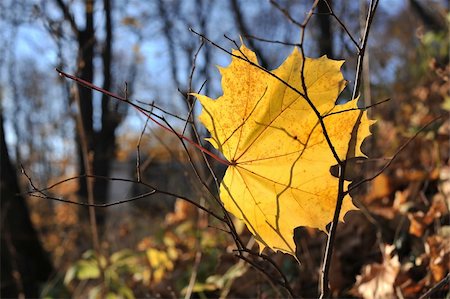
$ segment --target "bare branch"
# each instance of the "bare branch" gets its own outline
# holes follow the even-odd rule
[[[252,35],[243,35],[247,38],[250,39],[254,39],[259,41],[268,43],[279,44],[287,46],[294,46],[299,47],[300,45],[301,44],[288,42],[275,40],[269,39],[271,40],[263,38],[254,36]]]
[[[334,157],[338,163],[342,163],[330,139],[326,129],[323,117],[312,102],[307,93],[306,83],[305,79],[303,75],[304,65],[305,60],[302,46],[300,47],[303,59],[302,60],[302,72],[301,70],[302,78],[302,86],[306,93],[303,93],[299,90],[277,75],[245,57],[240,56],[233,53],[212,41],[202,34],[195,31],[194,29],[190,28],[190,31],[199,36],[203,38],[210,43],[221,50],[235,58],[245,61],[251,65],[265,72],[279,81],[302,97],[306,101],[317,117],[322,128],[324,136],[331,151]],[[307,16],[308,21],[312,14],[312,9]],[[307,22],[303,23],[306,24]]]
[[[359,110],[360,111],[364,111],[369,109],[387,102],[391,100],[389,97],[388,99],[386,99],[368,106],[360,108],[352,108],[329,113],[325,115],[324,114],[324,118],[334,115],[343,113],[351,111],[355,111]]]
[[[137,155],[136,160],[136,173],[137,181],[140,182],[141,182],[141,159],[140,148],[143,136],[148,124],[149,120],[149,118],[147,118],[145,123],[138,140],[136,147],[136,151]]]
[[[188,92],[185,99],[186,99],[186,103],[188,107],[188,114],[186,118],[185,124],[183,127],[182,134],[184,135],[186,131],[188,123],[191,123],[194,127],[194,122],[192,118],[193,111],[195,104],[195,99],[191,101],[192,95],[191,96],[192,90],[192,85],[193,77],[195,72],[196,66],[197,57],[204,45],[204,40],[201,40],[201,44],[200,45],[195,53],[193,58],[191,71],[189,76],[188,85]],[[204,82],[204,83],[200,89],[201,90],[204,85],[207,82]]]
[[[157,125],[163,129],[176,135],[180,138],[189,143],[201,151],[207,154],[219,162],[225,165],[229,165],[229,162],[219,157],[210,151],[198,144],[194,142],[185,136],[176,132],[175,130],[169,128],[155,118],[158,118],[164,121],[166,120],[162,117],[154,114],[149,113],[141,107],[133,103],[127,99],[119,96],[109,91],[107,91],[93,84],[75,76],[66,73],[56,68],[56,70],[60,75],[70,79],[85,87],[95,90],[114,98],[126,103],[130,105],[151,120]]]
[[[349,31],[345,25],[341,20],[334,12],[332,8],[329,4],[328,1],[324,0],[329,11],[329,15],[330,15],[336,20],[355,46],[359,53],[360,49],[360,47],[358,43],[353,36]]]
[[[254,256],[258,257],[271,264],[282,278],[282,282],[280,281],[282,286],[287,289],[290,294],[290,295],[294,297],[294,293],[292,289],[286,276],[281,269],[273,260],[271,257],[263,253],[261,253],[254,251],[249,248],[245,248],[243,251],[253,256]]]
[[[204,207],[192,200],[184,196],[168,191],[160,190],[151,185],[150,184],[129,179],[108,177],[93,175],[81,175],[68,178],[60,181],[50,186],[43,188],[39,188],[35,186],[32,180],[23,167],[22,168],[22,173],[27,179],[32,189],[25,194],[27,195],[40,198],[53,200],[81,206],[103,208],[121,204],[142,199],[155,194],[162,194],[177,198],[183,199],[209,214],[223,223],[223,218],[211,210]],[[51,196],[44,192],[47,191],[59,185],[67,182],[71,180],[76,180],[80,178],[103,179],[105,180],[127,182],[144,186],[152,191],[150,191],[134,197],[109,203],[99,204],[81,202],[63,199]]]
[[[363,113],[361,110],[353,128],[352,133],[347,152],[346,159],[339,164],[340,174],[339,172],[338,195],[336,203],[335,211],[328,236],[325,253],[323,259],[320,284],[320,298],[328,298],[330,294],[329,283],[329,273],[334,246],[334,242],[338,225],[342,203],[345,197],[344,187],[347,158],[354,157],[358,130]],[[358,55],[358,62],[352,100],[355,99],[359,91],[359,83],[361,78],[363,64],[362,64],[366,48],[370,29],[376,10],[378,4],[378,0],[372,0],[367,17],[367,21],[364,33],[364,35]]]
[[[276,8],[291,22],[297,26],[301,28],[305,27],[302,24],[293,18],[290,14],[290,13],[274,0],[270,0],[270,3]]]
[[[148,106],[151,108],[149,110],[145,109],[142,109],[146,112],[156,117],[159,115],[152,113],[151,113],[153,109],[158,110],[165,114],[185,122],[191,123],[191,121],[190,120],[180,116],[167,110],[160,107],[156,105],[154,101],[153,101],[150,103],[139,100],[135,100],[137,103]],[[129,101],[128,98],[127,101]]]
[[[365,56],[366,49],[368,42],[368,38],[370,30],[377,7],[379,3],[379,0],[371,0],[367,17],[366,25],[361,43],[359,49],[356,73],[355,78],[355,83],[353,90],[352,99],[356,99],[358,97],[363,68],[364,54]]]
[[[90,151],[87,132],[84,123],[83,118],[81,113],[76,113],[76,122],[79,139],[79,145],[81,150],[82,160],[87,176],[86,182],[87,192],[87,196],[89,205],[88,209],[89,215],[89,222],[92,236],[91,236],[94,248],[98,258],[96,259],[102,280],[105,281],[105,276],[104,265],[100,262],[100,257],[103,256],[100,244],[96,211],[94,205],[95,202],[94,197],[94,182],[89,177],[94,174],[93,163],[93,152]],[[82,111],[82,106],[80,96],[78,89],[75,89],[74,96],[80,112]],[[102,287],[102,293],[103,291],[103,285]]]

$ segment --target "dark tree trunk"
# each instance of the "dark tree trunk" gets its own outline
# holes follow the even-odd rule
[[[239,30],[241,35],[245,37],[247,35],[251,35],[250,33],[249,26],[245,23],[241,8],[237,0],[231,0],[230,3],[234,19],[237,25],[238,30]],[[266,68],[268,67],[269,60],[260,49],[258,49],[256,45],[253,40],[254,39],[248,39],[247,42],[250,49],[256,53],[258,54],[259,60],[260,65]]]
[[[110,172],[110,165],[115,153],[115,131],[121,120],[116,111],[117,106],[111,104],[111,99],[102,94],[101,111],[101,129],[96,130],[93,125],[93,94],[92,90],[78,86],[78,92],[80,99],[80,107],[81,119],[88,148],[88,152],[93,154],[92,159],[88,162],[92,164],[93,174],[99,176],[108,177]],[[93,82],[94,78],[94,66],[93,62],[95,54],[94,50],[96,45],[93,10],[94,0],[88,0],[85,6],[85,13],[86,25],[83,30],[77,30],[78,34],[78,49],[79,47],[77,71],[79,77],[89,82]],[[111,72],[112,56],[113,30],[111,15],[111,0],[103,0],[105,16],[105,39],[101,55],[103,67],[103,88],[106,90],[111,90],[112,84],[112,76]],[[93,189],[95,203],[99,204],[107,202],[109,181],[102,179],[95,179]],[[83,154],[81,137],[78,133],[77,140],[80,174],[86,174],[85,162]],[[96,218],[99,232],[102,233],[105,220],[105,209],[96,209]],[[80,178],[80,184],[79,195],[86,200],[87,197],[87,183],[85,178]],[[87,215],[83,215],[83,218],[87,219]]]
[[[1,298],[17,298],[21,294],[28,298],[39,298],[41,285],[47,281],[53,271],[52,265],[47,254],[42,247],[36,231],[31,222],[27,205],[23,196],[19,195],[20,191],[15,168],[12,164],[7,150],[3,125],[3,118],[0,111],[0,158],[1,162],[0,177],[1,220],[0,224],[1,244]]]
[[[433,10],[433,6],[427,6],[424,2],[416,0],[410,0],[410,4],[412,9],[422,21],[426,27],[428,29],[433,31],[438,32],[446,31],[447,27],[445,18],[441,15]]]
[[[320,0],[317,7],[318,11],[318,20],[319,24],[320,32],[318,40],[319,45],[320,56],[326,55],[330,58],[334,58],[333,47],[333,36],[331,28],[331,19],[330,14],[329,16],[330,11],[328,6],[332,7],[332,0]]]
[[[121,117],[117,111],[118,105],[115,105],[108,96],[102,94],[102,101],[101,130],[96,133],[94,148],[95,155],[93,168],[96,175],[107,177],[110,173],[111,163],[114,158],[116,147],[116,143],[115,132],[121,121]],[[105,15],[105,37],[102,54],[103,74],[103,89],[107,90],[111,90],[112,86],[112,70],[111,72],[112,58],[113,30],[111,11],[111,0],[103,0]],[[94,186],[94,193],[97,203],[107,203],[109,180],[97,180]],[[98,209],[96,214],[100,232],[104,226],[105,218],[105,209]]]
[[[86,25],[84,30],[78,31],[78,47],[77,70],[77,75],[81,78],[89,82],[93,82],[93,67],[94,49],[96,41],[95,37],[93,17],[93,10],[94,0],[88,0],[85,5],[85,15]],[[93,93],[90,89],[77,85],[80,104],[80,111],[82,124],[77,124],[78,126],[82,125],[88,148],[88,152],[92,152],[94,139],[93,132]],[[79,135],[79,130],[77,130],[77,146],[79,162],[79,171],[82,175],[86,173],[85,164],[82,148],[82,143],[80,139],[84,137]],[[85,178],[80,178],[80,184],[79,195],[83,198],[87,198],[87,184]]]

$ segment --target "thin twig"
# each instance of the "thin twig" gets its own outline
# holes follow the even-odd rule
[[[221,158],[200,145],[194,142],[182,134],[178,133],[174,130],[169,128],[156,119],[157,118],[164,121],[166,120],[163,117],[150,113],[141,107],[124,98],[117,95],[109,91],[103,89],[97,86],[78,77],[71,75],[60,70],[56,67],[56,71],[62,76],[70,79],[85,87],[98,91],[109,96],[118,100],[126,103],[130,105],[144,115],[161,128],[174,134],[180,138],[186,141],[201,151],[210,156],[219,162],[225,165],[230,165],[230,162]]]
[[[450,273],[448,273],[446,277],[445,277],[440,281],[424,294],[418,298],[421,299],[431,298],[431,296],[442,288],[446,285],[448,286],[450,282]]]
[[[329,15],[330,15],[338,22],[341,27],[351,40],[352,42],[355,46],[358,51],[360,51],[361,50],[359,45],[358,43],[353,36],[349,31],[345,25],[340,19],[334,12],[328,1],[324,0],[324,1],[327,6],[329,10]]]
[[[22,174],[25,175],[31,186],[32,190],[25,193],[30,196],[53,200],[67,203],[81,206],[92,207],[104,208],[129,202],[144,198],[157,193],[167,195],[175,198],[179,198],[185,200],[200,209],[206,212],[215,218],[223,222],[223,218],[211,210],[207,208],[200,205],[194,201],[184,196],[168,191],[160,190],[151,185],[147,183],[135,181],[130,179],[118,178],[94,175],[81,175],[72,177],[62,180],[57,183],[47,187],[43,188],[39,188],[35,186],[30,176],[26,172],[22,167]],[[94,204],[63,199],[50,196],[44,192],[71,180],[81,179],[79,178],[104,179],[114,181],[119,181],[132,183],[141,185],[146,187],[152,191],[150,191],[142,195],[131,198],[126,199],[108,203],[98,204]]]
[[[303,24],[302,24],[296,20],[290,15],[289,11],[282,7],[274,0],[270,0],[270,3],[276,8],[291,22],[297,26],[301,28],[303,27]]]
[[[364,111],[379,105],[389,101],[392,100],[389,98],[373,104],[360,108],[352,108],[338,111],[327,113],[329,114],[324,115],[324,118],[328,117],[332,115],[339,114],[351,111]]]
[[[368,42],[368,38],[370,30],[375,14],[379,1],[380,0],[371,0],[369,7],[369,10],[363,36],[361,43],[360,49],[358,55],[357,67],[356,71],[354,87],[352,97],[352,99],[356,99],[358,97],[360,86],[361,78],[363,67],[363,62],[366,49]]]
[[[155,104],[155,101],[150,102],[152,103],[145,102],[141,100],[135,100],[137,103],[148,106],[151,108],[149,110],[145,109],[142,109],[146,112],[157,117],[159,115],[152,113],[151,113],[153,109],[158,110],[165,114],[180,120],[184,122],[188,122],[190,121],[178,115],[160,107]]]
[[[324,256],[322,266],[320,284],[320,298],[328,298],[330,294],[329,281],[329,272],[331,264],[331,260],[333,253],[334,245],[342,204],[346,194],[344,191],[344,187],[346,167],[346,159],[342,163],[338,163],[340,172],[339,174],[338,193],[335,210],[328,237]],[[360,50],[358,54],[358,62],[352,99],[356,99],[359,92],[359,87],[362,71],[364,54],[367,46],[370,29],[376,10],[378,4],[378,0],[373,0],[370,4],[363,38],[361,42]],[[353,129],[346,156],[347,159],[354,156],[357,143],[357,139],[358,129],[360,125],[360,121],[363,115],[363,111],[360,111],[358,118],[353,128]]]
[[[308,95],[308,90],[306,84],[306,80],[304,75],[304,71],[306,63],[306,57],[304,51],[304,42],[306,27],[310,20],[316,7],[318,6],[319,0],[315,0],[311,8],[307,14],[305,19],[301,25],[300,40],[300,47],[299,47],[302,58],[301,70],[300,71],[301,81],[302,87],[304,91],[304,95],[300,94],[304,98],[316,115],[318,119],[322,129],[323,134],[328,145],[334,157],[338,164],[341,164],[342,162],[333,145],[327,131],[324,121],[324,117],[320,113],[316,107],[312,102]]]
[[[225,208],[223,203],[221,201],[208,187],[206,183],[202,180],[197,168],[193,162],[191,155],[181,137],[177,135],[186,153],[190,164],[192,169],[193,169],[194,173],[209,193],[212,197],[219,205],[224,214],[224,218],[221,218],[221,221],[225,223],[230,229],[230,232],[235,241],[236,245],[240,248],[244,246],[237,232],[233,221],[230,215]],[[163,119],[168,128],[172,129],[171,125]]]
[[[149,120],[148,118],[147,118],[145,123],[138,140],[136,147],[136,155],[137,153],[136,162],[136,171],[137,181],[140,182],[141,182],[141,157],[140,148],[143,136],[148,124]]]
[[[245,256],[241,255],[237,255],[237,257],[243,260],[244,260],[251,265],[252,265],[252,267],[256,269],[263,274],[274,284],[283,286],[287,291],[289,295],[289,298],[297,298],[294,294],[292,289],[289,284],[285,285],[282,281],[276,279],[262,267],[259,265],[254,261]]]
[[[233,277],[233,278],[228,280],[224,285],[221,290],[219,299],[229,298],[228,297],[228,295],[233,284],[233,283],[237,277]],[[248,269],[250,265],[245,261],[241,259],[233,267],[241,267],[245,269],[244,271],[246,272]],[[255,243],[256,242],[254,237],[251,237],[247,243],[245,247],[248,248],[252,248]],[[274,288],[277,292],[281,294],[275,287]],[[242,253],[243,255],[247,255],[247,253]],[[240,272],[243,274],[245,274],[244,273]]]
[[[212,178],[214,182],[214,184],[216,188],[216,193],[219,194],[219,189],[220,189],[217,176],[216,175],[210,162],[207,158],[205,154],[206,153],[200,152],[202,157],[203,161],[207,167],[208,171]],[[195,139],[198,144],[202,144],[201,138],[194,121],[192,121],[192,131],[194,135]],[[205,81],[200,88],[198,92],[200,92],[206,83],[206,81]],[[193,111],[194,106],[195,102],[195,99],[194,99],[191,110]],[[205,183],[205,187],[209,186]]]
[[[93,152],[90,151],[83,119],[81,113],[82,109],[80,96],[78,90],[80,89],[75,89],[74,96],[80,112],[76,114],[76,120],[79,139],[84,167],[87,175],[86,180],[87,194],[89,206],[88,209],[89,217],[89,221],[92,237],[93,246],[96,253],[96,260],[102,281],[106,281],[104,265],[101,261],[103,256],[102,249],[100,245],[97,221],[96,216],[96,211],[94,206],[95,202],[94,197],[94,182],[89,176],[94,175],[93,164]],[[105,285],[101,284],[101,293],[103,293]]]
[[[282,285],[293,295],[294,294],[292,289],[290,286],[289,281],[286,276],[281,269],[273,260],[271,257],[265,254],[252,250],[249,248],[245,248],[243,251],[260,258],[266,261],[272,265],[276,270],[281,277],[282,277],[283,281]]]
[[[88,207],[101,208],[105,208],[113,206],[131,202],[146,198],[147,197],[153,195],[157,193],[155,189],[152,191],[148,192],[140,194],[140,195],[129,198],[122,200],[107,203],[99,204],[91,204],[83,202],[69,200],[52,196],[48,195],[42,195],[36,194],[32,192],[29,192],[28,195],[32,197],[52,200],[54,201],[77,205],[80,206]]]
[[[187,106],[188,106],[188,114],[186,118],[186,121],[183,127],[182,134],[184,135],[187,128],[187,127],[189,120],[191,124],[195,124],[192,118],[193,114],[193,111],[195,104],[194,100],[191,104],[190,98],[191,99],[193,77],[196,69],[196,63],[198,55],[205,44],[203,39],[202,38],[200,45],[196,51],[193,58],[191,71],[190,72],[188,82],[188,92],[185,98]],[[202,85],[201,89],[204,86]]]
[[[426,124],[421,128],[398,149],[384,166],[376,173],[372,176],[361,181],[351,186],[345,193],[348,194],[353,190],[364,184],[373,180],[384,172],[393,162],[406,147],[420,134],[428,127],[435,122],[440,119],[445,117],[441,115],[433,119]]]
[[[259,37],[257,37],[253,35],[247,35],[249,34],[243,36],[247,38],[248,39],[252,39],[263,42],[275,44],[279,44],[287,46],[294,46],[298,47],[301,45],[297,43],[293,43],[284,41],[272,40]]]
[[[344,186],[346,169],[347,165],[347,159],[354,156],[355,148],[357,144],[357,136],[359,127],[361,124],[361,120],[363,113],[361,110],[353,128],[350,141],[349,142],[349,148],[347,152],[346,158],[343,163],[339,165],[339,169],[338,194],[332,222],[330,228],[329,232],[322,264],[320,284],[320,298],[328,298],[330,294],[329,283],[329,273],[331,265],[331,259],[333,254],[335,238],[341,210],[343,201],[345,197]]]
[[[306,83],[304,76],[302,75],[302,86],[306,93],[303,93],[297,88],[293,86],[283,79],[274,73],[268,70],[256,63],[244,57],[235,54],[224,48],[218,44],[209,39],[204,35],[195,31],[194,29],[190,28],[190,31],[199,36],[203,38],[214,46],[223,51],[231,56],[244,61],[257,68],[263,71],[285,85],[287,87],[298,94],[299,96],[303,97],[314,113],[317,117],[322,128],[323,134],[328,145],[334,157],[338,163],[342,163],[335,149],[327,132],[323,117],[320,113],[317,108],[312,102],[308,96],[306,90]],[[303,74],[304,67],[305,61],[305,57],[303,47],[300,47],[300,51],[303,57],[302,62],[302,69],[301,74]],[[307,16],[307,20],[309,21],[313,13],[310,11]],[[316,0],[314,4],[317,5],[319,0]],[[303,23],[307,25],[307,22]],[[304,37],[303,33],[301,36]],[[303,42],[300,43],[303,44]]]
[[[194,288],[197,277],[198,271],[200,264],[202,256],[202,253],[201,248],[197,248],[197,250],[195,256],[194,263],[193,267],[191,271],[191,274],[188,285],[186,289],[185,299],[190,299]]]

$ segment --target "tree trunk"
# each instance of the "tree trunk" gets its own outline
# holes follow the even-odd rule
[[[101,130],[96,133],[94,148],[94,173],[99,176],[108,177],[110,173],[111,165],[115,155],[116,143],[115,132],[122,119],[117,111],[118,105],[112,105],[110,97],[103,94],[102,99]],[[107,90],[111,90],[113,81],[111,68],[112,62],[113,27],[111,13],[112,9],[111,4],[111,0],[103,0],[103,4],[105,12],[105,37],[102,54],[103,74],[103,89]],[[94,187],[94,193],[97,203],[106,203],[108,199],[109,180],[96,180]],[[102,233],[105,220],[105,209],[97,209],[97,222],[99,226],[100,233]]]
[[[93,128],[93,94],[92,90],[78,86],[78,92],[80,97],[81,117],[89,153],[93,153],[92,166],[94,175],[105,177],[109,176],[111,164],[115,153],[115,131],[121,120],[117,114],[108,96],[102,95],[101,112],[101,129],[97,130]],[[89,0],[86,4],[85,11],[86,25],[83,31],[79,31],[78,40],[79,53],[78,58],[78,76],[83,79],[89,82],[93,82],[94,76],[94,67],[93,60],[95,55],[94,50],[96,43],[93,12],[91,8],[94,4],[94,0]],[[113,26],[111,18],[111,0],[103,0],[103,4],[105,13],[105,39],[102,53],[103,75],[103,88],[111,91],[112,83],[111,65],[112,61]],[[108,194],[109,181],[104,179],[96,179],[93,186],[95,203],[99,204],[106,203]],[[77,136],[80,175],[86,173],[84,157],[82,151],[82,143]],[[102,233],[105,220],[105,209],[96,209],[96,220],[100,234]],[[87,186],[85,178],[81,178],[79,194],[82,198],[87,198]]]
[[[332,0],[320,0],[317,7],[318,11],[318,17],[320,32],[318,40],[319,45],[320,56],[326,55],[330,58],[334,58],[333,47],[333,37],[331,27],[331,18],[329,14],[330,12],[328,5],[332,8]]]
[[[447,27],[445,18],[443,18],[441,14],[437,13],[433,10],[433,6],[428,6],[423,2],[415,0],[410,0],[409,2],[411,7],[413,11],[422,21],[427,29],[436,32],[445,32]]]
[[[53,267],[47,254],[41,245],[37,233],[32,224],[29,215],[29,211],[26,203],[24,197],[20,195],[20,190],[16,174],[16,170],[13,166],[10,160],[6,145],[3,124],[3,117],[0,110],[0,149],[1,171],[0,176],[1,220],[0,224],[1,240],[1,292],[0,294],[2,298],[15,298],[22,297],[35,298],[39,297],[41,285],[47,281],[53,271]]]
[[[93,18],[93,10],[94,0],[87,0],[85,7],[85,14],[86,26],[83,30],[78,31],[78,41],[77,76],[89,82],[93,82],[93,69],[94,47],[96,43]],[[80,104],[80,111],[82,124],[77,124],[78,126],[82,125],[88,148],[88,152],[92,152],[94,139],[93,132],[93,90],[77,85],[78,93]],[[86,172],[82,147],[82,143],[80,138],[84,138],[79,134],[79,130],[77,130],[77,146],[79,162],[79,170],[80,174],[85,174]],[[87,185],[86,178],[81,178],[80,181],[79,195],[83,198],[87,198]]]
[[[241,35],[245,37],[246,35],[250,35],[250,28],[245,23],[241,8],[237,0],[231,0],[230,3],[234,19],[238,29]],[[269,60],[264,54],[256,45],[253,40],[254,39],[248,39],[247,41],[249,48],[257,54],[259,58],[259,62],[262,67],[267,68],[268,66]]]

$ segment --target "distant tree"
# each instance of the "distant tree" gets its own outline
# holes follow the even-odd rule
[[[88,163],[92,163],[93,174],[106,177],[109,175],[116,148],[116,138],[115,133],[117,128],[123,119],[123,111],[119,111],[119,106],[104,94],[101,99],[101,114],[98,121],[94,112],[94,106],[93,91],[77,85],[77,93],[71,97],[79,97],[80,118],[76,118],[78,128],[82,127],[84,132],[83,136],[78,132],[76,140],[80,175],[87,172],[85,159],[89,159]],[[103,21],[102,26],[95,26],[95,17],[100,15],[95,12],[96,0],[88,0],[83,3],[84,15],[84,22],[77,22],[74,14],[69,4],[63,0],[54,0],[64,16],[64,21],[70,25],[72,33],[76,38],[77,46],[77,54],[76,75],[80,78],[93,83],[95,74],[94,59],[98,56],[102,62],[103,89],[111,90],[113,81],[112,74],[112,49],[113,41],[112,0],[103,0],[103,15],[99,20]],[[107,202],[109,180],[95,180],[93,188],[95,203],[103,203]],[[80,178],[80,184],[79,195],[83,198],[87,198],[87,184],[85,178]],[[99,37],[98,28],[104,28],[104,36],[100,53],[96,53]],[[99,227],[103,226],[105,219],[104,210],[97,210],[96,214]],[[81,138],[86,138],[87,150],[92,157],[84,157]],[[99,128],[93,126],[95,122],[100,124]],[[83,26],[77,23],[85,23]]]
[[[331,25],[331,17],[329,14],[330,10],[328,9],[332,7],[332,0],[320,0],[317,7],[318,11],[318,17],[319,29],[320,29],[319,33],[318,44],[319,48],[320,56],[326,55],[330,58],[334,58],[333,45],[333,37]]]
[[[3,122],[2,110],[0,108],[0,160],[1,164],[0,173],[0,192],[1,220],[0,225],[1,245],[0,249],[1,253],[1,289],[0,296],[3,298],[15,298],[23,296],[30,298],[35,298],[39,297],[41,284],[45,283],[53,272],[53,268],[48,256],[41,244],[37,233],[33,226],[29,216],[29,211],[24,197],[20,195],[20,189],[16,173],[16,169],[11,162],[6,143]]]

